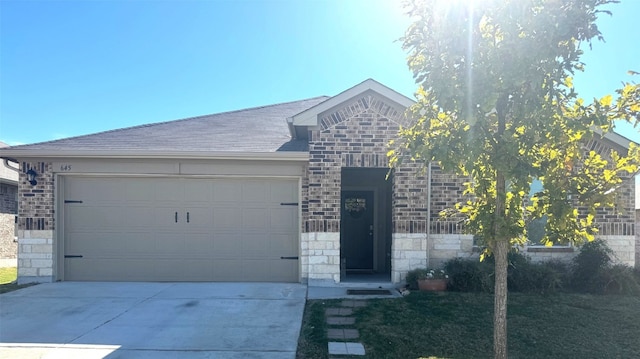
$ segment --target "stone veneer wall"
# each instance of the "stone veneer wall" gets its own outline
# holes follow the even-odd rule
[[[18,283],[39,282],[49,282],[53,280],[54,257],[53,235],[54,231],[54,177],[51,163],[43,162],[22,162],[20,168],[18,198]],[[27,180],[26,173],[32,167],[37,173],[37,184],[33,187]]]
[[[387,150],[389,141],[395,138],[404,119],[404,112],[389,104],[374,94],[363,94],[341,108],[319,116],[320,129],[311,131],[309,141],[309,164],[306,177],[302,182],[302,199],[301,204],[303,225],[301,265],[303,279],[340,282],[340,224],[341,168],[388,168]],[[415,237],[423,237],[426,230],[426,211],[427,183],[422,164],[408,162],[395,170],[393,177],[392,218],[393,246],[416,246]],[[392,268],[397,271],[405,271],[418,264],[424,265],[424,260],[416,260],[394,251],[392,255]],[[405,239],[408,243],[399,243]]]

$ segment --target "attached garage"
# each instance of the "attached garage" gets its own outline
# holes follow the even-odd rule
[[[62,228],[61,255],[63,280],[96,281],[254,281],[299,282],[299,256],[298,179],[250,178],[66,176],[62,176],[61,194],[64,201],[61,216]]]

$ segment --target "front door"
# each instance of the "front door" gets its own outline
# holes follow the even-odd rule
[[[373,191],[342,191],[341,202],[341,257],[341,261],[346,262],[346,271],[372,271],[374,267],[374,198]]]

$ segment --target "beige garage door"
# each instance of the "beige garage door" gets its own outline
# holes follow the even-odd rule
[[[261,281],[298,282],[298,193],[296,180],[266,179],[218,179],[66,177],[64,181],[64,249],[64,280],[131,281]]]

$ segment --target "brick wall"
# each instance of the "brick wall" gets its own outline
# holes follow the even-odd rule
[[[55,224],[54,219],[54,177],[51,163],[39,162],[22,162],[20,168],[18,198],[18,283],[41,282],[49,282],[53,281],[54,255],[53,236]],[[37,173],[37,184],[33,186],[28,182],[26,172],[30,169],[34,169]]]
[[[303,198],[302,202],[303,232],[340,232],[340,224],[341,168],[388,168],[387,147],[390,140],[396,138],[400,125],[404,120],[404,113],[386,103],[375,95],[368,94],[357,98],[342,108],[320,116],[320,128],[310,132],[309,147],[309,165],[306,177],[303,181]],[[424,233],[426,220],[426,178],[423,172],[423,166],[417,163],[408,162],[395,171],[393,177],[392,215],[394,233]]]
[[[616,208],[601,208],[597,210],[595,221],[599,229],[599,235],[610,236],[635,236],[635,184],[633,178],[628,174],[624,179],[623,184],[615,191],[616,197]],[[609,142],[596,138],[589,140],[585,146],[585,151],[594,151],[598,153],[606,159],[610,160],[609,154],[611,150],[615,150],[622,154],[626,154],[626,150]],[[584,208],[579,208],[582,213],[586,212]]]
[[[18,204],[17,199],[17,194],[18,188],[16,185],[5,183],[0,183],[0,213],[17,215]]]
[[[456,219],[456,217],[441,217],[442,211],[454,208],[456,204],[467,199],[463,195],[464,188],[464,183],[471,180],[457,175],[443,172],[437,164],[432,164],[431,175],[431,211],[430,232],[433,234],[461,234],[465,231],[461,219]]]
[[[303,224],[301,252],[302,277],[311,283],[340,282],[340,208],[343,168],[389,168],[387,155],[389,141],[396,138],[400,126],[404,121],[404,110],[391,106],[376,95],[365,93],[344,105],[319,116],[319,128],[309,132],[309,164],[302,182],[302,198],[301,205]],[[421,164],[408,161],[393,172],[391,213],[392,223],[392,281],[397,282],[406,271],[417,266],[424,266],[426,262],[425,242],[427,207],[427,177]]]
[[[18,230],[54,230],[54,178],[51,163],[39,162],[22,162],[20,167],[18,198]],[[28,182],[26,172],[30,169],[34,169],[37,173],[36,179],[37,183],[34,187]]]

